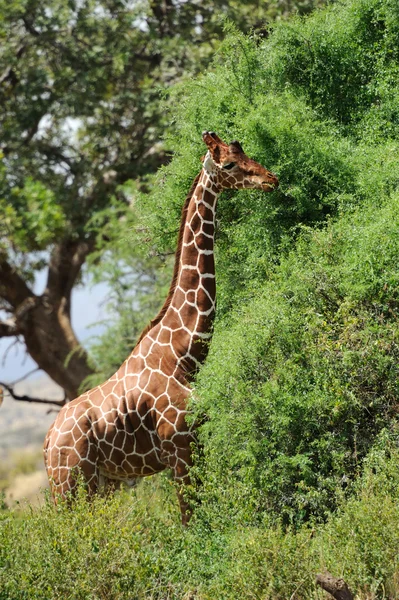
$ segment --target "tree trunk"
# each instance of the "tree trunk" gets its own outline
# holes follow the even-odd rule
[[[348,587],[345,581],[341,578],[337,578],[332,575],[327,571],[322,574],[318,574],[316,578],[316,582],[322,589],[326,591],[330,594],[337,600],[354,600],[354,596]]]
[[[0,297],[5,301],[12,318],[0,322],[0,337],[22,335],[28,352],[42,370],[54,381],[64,389],[67,399],[71,400],[79,395],[79,389],[84,379],[94,371],[89,365],[87,354],[78,341],[71,325],[71,292],[87,256],[93,248],[94,240],[83,240],[66,238],[54,246],[50,258],[46,288],[42,296],[37,296],[30,288],[14,266],[10,264],[5,256],[0,254]]]
[[[26,313],[18,318],[29,355],[37,362],[40,368],[48,374],[50,378],[64,389],[69,401],[79,396],[79,388],[86,377],[93,373],[93,369],[89,366],[87,353],[81,346],[72,328],[68,310],[63,300],[58,306],[50,306],[45,302],[45,297],[41,296],[30,302],[31,306],[25,307]]]

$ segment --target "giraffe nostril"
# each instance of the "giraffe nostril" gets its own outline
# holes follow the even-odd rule
[[[279,186],[279,183],[278,178],[271,174],[270,175],[262,184],[262,189],[265,191],[272,191],[276,190]]]
[[[268,172],[268,176],[265,183],[274,188],[272,189],[276,189],[279,185],[279,181],[276,175],[271,172]]]

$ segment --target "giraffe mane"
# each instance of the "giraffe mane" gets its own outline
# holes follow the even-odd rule
[[[137,342],[138,345],[146,334],[161,321],[170,305],[176,287],[179,270],[183,236],[187,213],[189,204],[196,188],[201,174],[201,171],[195,178],[188,194],[185,200],[182,210],[180,226],[179,230],[177,248],[175,256],[173,275],[172,280],[167,297],[162,307],[154,319],[153,318],[143,330]]]

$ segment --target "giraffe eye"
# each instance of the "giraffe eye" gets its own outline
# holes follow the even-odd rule
[[[235,161],[230,163],[226,163],[228,164],[223,165],[223,169],[229,170],[235,167],[236,165]]]

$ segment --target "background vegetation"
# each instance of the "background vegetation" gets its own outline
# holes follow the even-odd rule
[[[165,138],[165,131],[173,127],[170,101],[163,106],[162,96],[176,84],[194,77],[209,64],[223,37],[223,19],[232,19],[243,32],[254,28],[267,37],[271,20],[286,17],[293,9],[305,14],[325,0],[244,0],[191,1],[173,0],[0,0],[0,102],[2,107],[0,121],[0,337],[9,337],[21,343],[39,367],[65,391],[66,400],[76,398],[83,380],[97,369],[75,334],[71,320],[72,289],[87,279],[86,260],[99,260],[98,251],[109,247],[106,226],[112,219],[118,221],[125,213],[134,219],[130,205],[136,189],[151,190],[151,177],[159,166],[168,162],[174,148]],[[132,319],[130,327],[117,326],[125,339],[124,350],[132,346],[145,321],[156,311],[160,300],[156,281],[165,257],[154,250],[151,258],[134,241],[121,274],[128,279],[119,287],[117,315],[123,307],[131,311],[133,302],[141,317]],[[125,291],[132,286],[144,292],[134,298]],[[114,274],[118,259],[114,251],[112,284],[120,279]],[[33,284],[38,275],[45,284],[40,290]]]
[[[173,489],[167,476],[143,482],[129,499],[124,493],[89,506],[81,499],[74,511],[46,508],[26,514],[6,510],[2,516],[0,552],[0,598],[213,598],[305,599],[321,597],[314,584],[315,573],[325,568],[344,577],[362,599],[399,597],[398,532],[398,431],[397,422],[399,331],[398,323],[399,245],[399,7],[395,0],[346,0],[310,14],[275,24],[270,35],[243,34],[230,24],[208,71],[173,87],[164,102],[173,126],[167,130],[165,145],[175,151],[172,161],[158,171],[151,194],[132,185],[124,188],[134,205],[121,224],[108,208],[94,217],[106,227],[107,251],[101,248],[105,237],[97,235],[97,248],[102,254],[102,264],[93,253],[93,269],[108,274],[118,292],[126,285],[123,268],[144,244],[167,262],[160,275],[157,267],[153,285],[161,292],[169,271],[167,257],[174,242],[182,200],[200,165],[202,129],[213,129],[225,139],[240,139],[247,153],[280,175],[280,190],[267,197],[256,191],[224,193],[219,202],[217,252],[218,317],[208,359],[197,379],[192,411],[203,423],[198,432],[200,447],[193,472],[193,489],[188,490],[195,514],[188,531],[181,531]],[[125,313],[113,334],[112,348],[104,341],[91,349],[100,379],[125,357],[124,333],[138,316]]]

